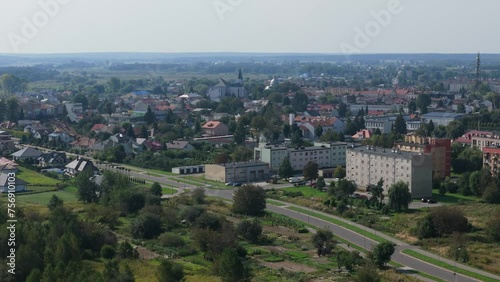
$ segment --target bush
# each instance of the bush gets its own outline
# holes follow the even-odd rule
[[[101,249],[101,255],[104,259],[108,259],[109,260],[114,258],[116,254],[116,251],[114,247],[106,244]]]
[[[182,220],[186,220],[186,221],[191,223],[195,222],[198,217],[204,212],[204,209],[202,207],[198,206],[186,206],[179,212],[179,216]]]
[[[160,218],[158,215],[150,214],[140,215],[136,220],[133,221],[131,228],[131,232],[134,238],[149,239],[153,238],[160,234],[162,229],[162,223]]]
[[[169,260],[162,259],[159,266],[158,267],[156,274],[158,281],[165,282],[174,282],[181,281],[184,277],[183,267],[181,265],[174,263]]]
[[[182,247],[186,244],[184,240],[180,235],[172,233],[164,233],[158,238],[163,247],[170,247],[175,248]]]
[[[445,206],[441,206],[436,208],[431,211],[432,222],[437,232],[437,236],[446,236],[456,232],[462,233],[468,231],[468,220],[464,217],[463,213],[459,209],[452,207]]]
[[[261,224],[257,221],[256,220],[252,221],[244,220],[237,225],[236,230],[237,234],[244,238],[246,240],[252,242],[257,242],[259,238],[262,233],[262,228]]]
[[[84,260],[92,260],[94,258],[94,254],[93,254],[92,250],[88,249],[85,249],[82,253],[81,258]]]
[[[137,250],[133,248],[131,244],[129,242],[125,241],[123,242],[121,242],[118,247],[117,255],[119,258],[128,259],[137,259],[139,256],[139,254]]]
[[[216,231],[221,229],[222,225],[222,219],[218,216],[214,214],[205,212],[198,217],[195,223],[195,226],[202,229],[208,229]]]

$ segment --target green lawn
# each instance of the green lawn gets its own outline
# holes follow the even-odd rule
[[[421,260],[436,266],[438,266],[446,269],[452,271],[483,281],[489,282],[498,281],[498,280],[473,272],[466,270],[463,269],[436,259],[426,256],[418,252],[411,250],[404,250],[403,253]]]
[[[177,192],[177,190],[172,188],[164,187],[162,187],[162,193],[165,194],[173,194]]]
[[[436,190],[433,190],[432,198],[439,202],[453,204],[453,203],[457,203],[459,200],[465,202],[470,202],[477,201],[481,200],[477,197],[473,196],[464,196],[458,193],[446,193],[445,195],[441,195],[439,194],[439,190],[435,189]]]
[[[16,172],[16,177],[29,183],[30,185],[28,185],[28,189],[31,189],[30,184],[31,185],[44,186],[57,186],[55,185],[61,182],[57,180],[46,176],[35,171],[28,169],[24,167],[21,167],[19,172],[17,174]]]
[[[16,198],[18,202],[22,202],[43,205],[47,205],[47,204],[53,195],[56,195],[64,201],[65,203],[70,202],[74,202],[78,201],[77,196],[74,194],[69,192],[63,191],[58,191],[54,192],[50,192],[33,194],[23,195],[18,195]]]
[[[286,206],[286,204],[279,202],[269,199],[266,199],[266,202],[272,205],[277,206]]]
[[[387,241],[387,240],[383,238],[356,226],[354,226],[350,224],[321,214],[300,208],[291,206],[293,207],[288,207],[288,209],[300,212],[329,222],[338,225],[355,232],[373,240],[377,242],[383,242]]]
[[[328,193],[320,191],[314,188],[307,186],[301,186],[299,187],[292,187],[281,189],[281,190],[289,192],[300,192],[306,197],[315,197],[324,198],[328,195],[326,194]]]

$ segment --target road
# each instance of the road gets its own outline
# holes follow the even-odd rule
[[[414,250],[424,254],[430,257],[434,257],[451,265],[456,265],[463,269],[479,273],[486,276],[489,276],[500,281],[500,277],[470,267],[465,265],[457,264],[453,261],[448,260],[444,258],[440,258],[433,254],[424,251],[415,246],[410,245],[371,229],[328,214],[323,214],[329,217],[344,221],[357,226],[395,243],[396,245],[396,250],[392,257],[392,260],[415,270],[449,281],[471,282],[480,280],[475,279],[459,274],[455,274],[451,271],[436,266],[406,255],[401,252],[404,250]],[[283,203],[287,205],[281,207],[269,204],[267,205],[267,209],[273,212],[287,216],[310,224],[316,227],[328,229],[338,236],[350,242],[366,249],[370,250],[378,243],[370,239],[355,232],[315,217],[304,214],[286,208],[292,206],[300,207],[289,203]],[[200,186],[198,186],[182,183],[172,180],[168,176],[162,177],[157,177],[129,170],[126,174],[137,178],[141,178],[149,181],[176,187],[182,189],[186,189],[191,190]],[[212,189],[205,187],[207,196],[218,197],[232,201],[232,190],[224,190]],[[300,208],[310,210],[301,206]],[[312,210],[316,213],[320,212]]]

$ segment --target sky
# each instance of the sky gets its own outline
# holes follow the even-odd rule
[[[500,53],[500,36],[498,36],[500,1],[496,0],[282,0],[22,0],[0,0],[0,53],[82,53],[105,52],[246,52],[269,53],[474,53]]]

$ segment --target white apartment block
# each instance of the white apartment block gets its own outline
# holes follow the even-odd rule
[[[339,166],[337,165],[345,166],[346,160],[346,153],[347,143],[324,143],[318,142],[312,147],[302,147],[290,148],[280,145],[265,145],[254,148],[254,160],[268,163],[271,170],[277,171],[285,158],[289,158],[293,169],[297,171],[302,170],[305,165],[310,161],[317,163],[320,168],[329,168]]]
[[[358,188],[364,189],[371,184],[375,185],[381,178],[384,180],[384,193],[386,193],[390,186],[399,181],[407,183],[413,198],[432,197],[432,159],[431,155],[402,152],[389,149],[378,148],[371,146],[361,146],[363,147],[347,148],[347,161],[346,165],[347,179],[354,181]]]

